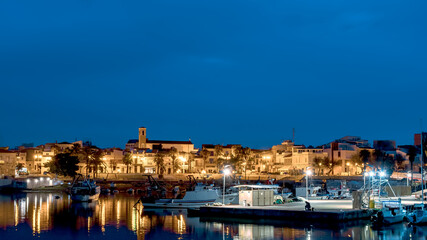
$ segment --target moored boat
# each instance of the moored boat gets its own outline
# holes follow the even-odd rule
[[[140,199],[144,208],[196,208],[207,204],[211,204],[215,202],[218,198],[218,194],[216,190],[208,187],[202,184],[197,184],[194,188],[194,190],[186,191],[184,196],[181,198],[162,199],[158,199],[153,201],[144,201],[144,199]]]
[[[80,174],[78,174],[74,179],[72,184],[70,188],[70,193],[71,199],[72,201],[81,202],[85,202],[94,201],[98,200],[101,190],[99,185],[98,187],[94,181],[87,178]]]
[[[408,217],[409,222],[413,223],[411,224],[422,225],[427,224],[427,211],[424,204],[414,204],[414,207],[411,213],[409,213],[407,217]]]
[[[372,217],[372,220],[375,225],[388,225],[401,222],[404,220],[405,216],[405,212],[402,207],[401,202],[400,200],[390,200],[386,201],[381,201],[381,208],[377,213],[377,214]]]

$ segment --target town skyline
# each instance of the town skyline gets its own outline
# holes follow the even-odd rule
[[[376,138],[370,139],[366,138],[362,135],[355,134],[351,135],[349,134],[332,138],[322,143],[318,144],[312,144],[309,142],[299,142],[297,137],[293,138],[292,133],[291,133],[289,138],[284,138],[273,143],[267,146],[266,144],[259,146],[258,145],[254,146],[246,144],[239,142],[234,142],[230,141],[226,142],[199,142],[192,138],[180,138],[160,137],[156,137],[155,133],[153,134],[152,129],[148,128],[147,134],[149,134],[147,139],[154,140],[159,140],[159,139],[171,141],[185,141],[189,140],[193,143],[196,148],[201,148],[204,144],[223,145],[234,145],[236,144],[255,149],[268,149],[275,145],[282,143],[284,141],[290,141],[295,140],[294,143],[298,145],[310,146],[315,147],[319,147],[346,136],[356,136],[366,140],[372,145],[375,140],[388,140],[395,141],[396,146],[403,145],[414,145],[414,135],[421,132],[416,132],[412,133],[411,140],[408,142],[402,143],[395,139]],[[125,145],[129,140],[138,139],[138,135],[136,133],[134,136],[129,138],[124,142],[122,143],[101,145],[89,138],[77,138],[71,139],[59,138],[52,141],[39,142],[34,142],[28,141],[15,145],[8,145],[6,144],[0,145],[0,147],[8,147],[14,149],[20,146],[28,144],[33,145],[34,147],[48,143],[74,142],[76,141],[89,142],[95,146],[103,148],[118,148],[125,149]],[[272,143],[272,140],[267,141]]]
[[[412,164],[419,152],[423,152],[420,134],[414,136],[414,144],[397,146],[394,140],[375,140],[372,145],[369,141],[358,136],[346,136],[329,142],[317,149],[312,146],[300,145],[288,140],[272,146],[266,149],[255,149],[239,144],[203,144],[202,148],[198,148],[190,141],[175,141],[155,139],[149,139],[149,129],[145,127],[138,127],[138,139],[133,138],[128,140],[124,148],[100,148],[92,143],[83,141],[46,143],[38,146],[27,145],[14,149],[6,147],[0,148],[1,174],[11,174],[15,171],[23,171],[27,173],[42,173],[50,171],[65,171],[70,165],[58,167],[60,157],[74,158],[75,168],[71,173],[76,171],[96,174],[101,173],[151,173],[164,174],[197,173],[201,174],[212,173],[219,173],[224,166],[231,166],[241,173],[275,173],[297,175],[303,173],[305,168],[313,168],[320,175],[337,173],[348,175],[360,175],[365,167],[372,169],[386,169],[390,174],[395,171],[415,171]]]

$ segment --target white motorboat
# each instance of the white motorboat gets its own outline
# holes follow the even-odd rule
[[[412,212],[408,214],[408,218],[411,223],[416,225],[427,224],[427,211],[424,205],[425,204],[414,204],[414,208]]]
[[[329,195],[324,193],[322,195],[322,188],[318,186],[311,186],[307,189],[304,187],[300,187],[295,189],[297,198],[298,197],[304,197],[304,198],[308,197],[308,200],[322,200],[329,199]]]
[[[381,208],[377,213],[372,219],[373,223],[379,225],[387,225],[401,222],[403,221],[406,214],[402,207],[401,202],[400,200],[389,200],[385,201],[380,201],[381,206]]]
[[[328,198],[331,199],[347,199],[352,198],[349,188],[330,188],[332,189],[328,189]]]
[[[217,190],[206,186],[202,184],[197,184],[194,188],[194,190],[186,191],[184,197],[179,199],[162,199],[154,200],[154,202],[146,202],[142,201],[143,208],[197,208],[204,205],[209,204],[215,203],[219,197]]]
[[[92,180],[88,179],[79,173],[74,179],[72,184],[70,188],[70,193],[71,199],[72,201],[81,202],[85,202],[94,201],[98,200],[101,190],[100,191],[100,186],[97,186],[95,182]]]

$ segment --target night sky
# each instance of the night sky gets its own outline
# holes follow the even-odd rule
[[[371,141],[375,139],[393,139],[399,144],[413,144],[413,134],[420,131],[420,118],[427,127],[427,1],[361,1],[231,0],[208,0],[178,1],[174,0],[132,1],[81,0],[65,1],[4,0],[0,2],[0,77],[1,83],[0,146],[15,146],[32,141],[35,145],[58,141],[88,140],[101,147],[123,147],[129,138],[137,138],[138,127],[146,126],[149,140],[186,140],[190,137],[197,147],[205,143],[238,143],[254,148],[266,148],[292,137],[292,127],[296,132],[296,143],[317,146],[347,135],[360,136]]]

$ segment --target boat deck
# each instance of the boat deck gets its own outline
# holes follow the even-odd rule
[[[254,218],[272,219],[293,220],[297,219],[299,220],[322,221],[346,221],[362,219],[368,219],[372,216],[373,212],[372,210],[363,210],[341,209],[322,209],[311,211],[306,211],[302,209],[294,209],[284,206],[277,205],[273,206],[256,206],[248,207],[236,205],[229,205],[227,206],[206,206],[200,207],[199,215],[203,217],[221,217]]]

